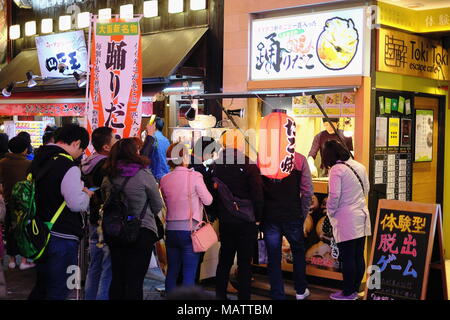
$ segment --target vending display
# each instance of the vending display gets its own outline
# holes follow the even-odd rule
[[[31,138],[31,145],[35,148],[39,147],[42,143],[42,136],[44,135],[45,129],[49,122],[43,121],[16,121],[15,124],[15,134],[16,136],[19,132],[24,131],[30,134]]]

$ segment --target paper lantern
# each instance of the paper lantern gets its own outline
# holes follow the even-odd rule
[[[296,137],[296,127],[295,120],[287,115],[285,110],[276,109],[270,114],[262,119],[260,126],[258,161],[258,165],[261,171],[261,174],[269,178],[280,180],[288,176],[294,168],[295,145]]]

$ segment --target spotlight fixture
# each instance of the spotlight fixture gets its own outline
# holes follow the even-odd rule
[[[75,71],[74,73],[73,71],[73,75],[76,80],[78,84],[78,87],[82,87],[86,85],[87,80],[86,75],[85,73],[80,74]]]
[[[185,119],[189,121],[191,121],[195,120],[197,112],[196,108],[192,106],[191,106],[185,114]]]
[[[59,63],[57,67],[59,72],[61,73],[65,73],[64,72],[67,68],[67,66],[63,63]]]
[[[33,78],[35,77],[31,71],[30,71],[26,73],[26,75],[28,82],[27,86],[30,88],[33,87],[37,85],[36,80],[35,82]]]
[[[2,90],[2,95],[6,97],[10,97],[14,86],[15,85],[14,82],[11,82],[7,87]]]
[[[237,109],[233,110],[229,110],[225,111],[230,115],[233,116],[237,116],[241,118],[243,118],[245,115],[245,109]]]

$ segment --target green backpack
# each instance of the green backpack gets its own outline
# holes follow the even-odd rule
[[[26,180],[16,183],[12,191],[12,206],[13,216],[17,219],[13,227],[19,253],[25,257],[36,261],[42,256],[50,239],[50,231],[66,205],[65,200],[61,205],[53,217],[50,222],[43,222],[36,214],[35,189],[35,180],[30,173]],[[70,157],[65,154],[59,154],[63,156]]]

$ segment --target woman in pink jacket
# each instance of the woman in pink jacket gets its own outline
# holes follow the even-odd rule
[[[210,205],[213,199],[206,186],[201,173],[196,172],[188,168],[190,156],[186,147],[181,142],[170,146],[167,152],[167,156],[170,166],[173,170],[162,178],[160,184],[161,191],[167,207],[166,222],[166,245],[168,264],[165,286],[168,293],[175,288],[178,276],[182,267],[183,282],[183,286],[193,286],[195,283],[195,278],[200,256],[200,253],[194,253],[191,238],[191,232],[203,218],[203,205]]]

